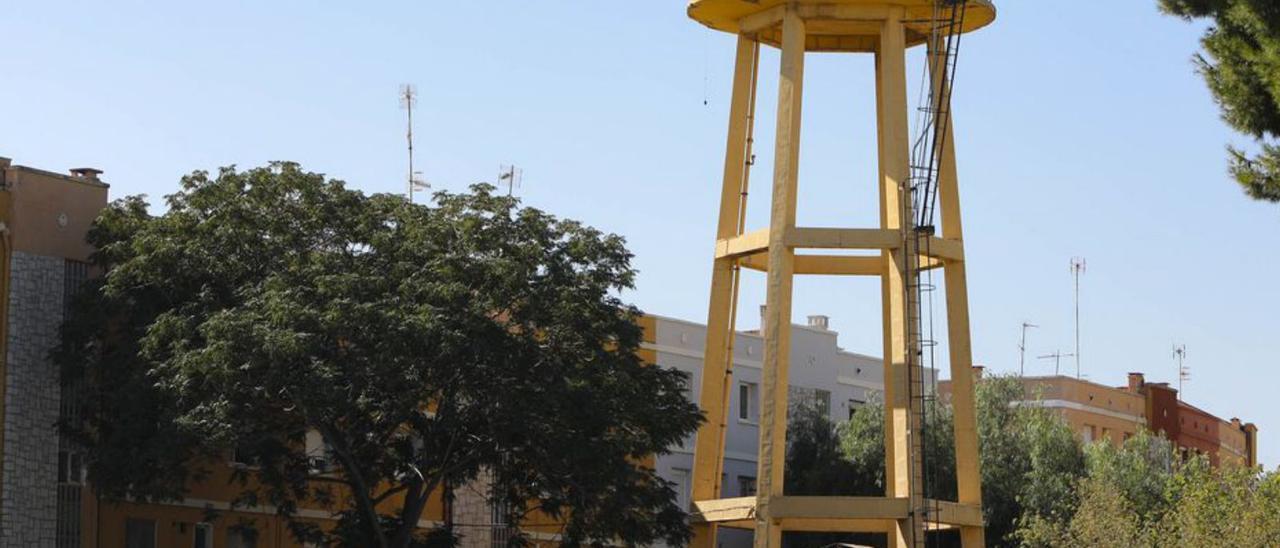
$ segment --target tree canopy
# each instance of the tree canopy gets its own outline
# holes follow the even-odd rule
[[[630,287],[635,276],[622,238],[521,205],[484,184],[459,194],[436,193],[434,206],[409,204],[399,196],[363,194],[288,162],[242,171],[232,168],[186,175],[163,215],[150,215],[141,196],[116,201],[102,215],[88,236],[101,272],[74,301],[56,357],[69,384],[84,385],[84,423],[63,425],[89,447],[89,474],[100,494],[154,501],[181,497],[190,481],[225,463],[232,448],[252,456],[255,466],[237,471],[242,504],[265,504],[292,519],[301,504],[329,506],[341,517],[332,532],[290,519],[295,537],[360,546],[416,546],[426,541],[417,526],[429,499],[445,488],[490,475],[513,523],[535,511],[562,520],[564,544],[683,542],[689,534],[671,485],[642,463],[692,432],[702,417],[683,396],[684,374],[643,363],[636,353],[643,336],[635,309],[618,300],[617,291]],[[317,469],[307,435],[321,437],[333,469]]]
[[[986,543],[991,546],[1018,546],[1063,548],[1154,546],[1280,546],[1280,470],[1268,472],[1227,462],[1215,468],[1204,455],[1183,456],[1168,439],[1142,429],[1119,445],[1103,440],[1082,444],[1060,415],[1047,408],[1023,403],[1038,400],[1016,377],[987,377],[976,385]],[[881,496],[884,492],[883,405],[871,402],[839,425],[809,411],[794,412],[789,426],[787,487],[793,494]],[[946,460],[952,449],[950,416],[946,405],[925,407],[935,433],[925,432],[926,468],[935,475],[926,478],[926,496],[954,498],[954,470]],[[815,546],[843,542],[880,546],[886,541],[878,535],[792,534],[791,546]],[[939,546],[959,546],[958,539],[940,535],[929,540]],[[832,436],[840,437],[839,448],[833,448]]]
[[[1260,150],[1254,154],[1229,146],[1231,173],[1251,197],[1280,203],[1280,146],[1275,143],[1280,134],[1280,4],[1272,0],[1159,0],[1160,8],[1167,13],[1187,19],[1209,19],[1212,23],[1200,40],[1205,52],[1195,57],[1196,64],[1221,108],[1223,119],[1233,128],[1258,141]]]
[[[1018,378],[992,376],[975,385],[987,544],[994,546],[1016,545],[1015,536],[1020,524],[1036,517],[1069,515],[1074,505],[1074,480],[1084,473],[1084,452],[1068,426],[1049,409],[1016,404],[1036,397],[1026,393]],[[807,495],[883,496],[885,492],[884,429],[884,404],[874,400],[859,408],[847,422],[833,424],[825,417],[803,409],[793,411],[788,429],[787,488],[790,494]],[[926,497],[947,500],[956,499],[956,480],[952,413],[950,407],[931,399],[925,404],[924,459]],[[844,540],[870,545],[876,540],[867,536],[811,535],[798,545],[823,545]]]
[[[1156,546],[1280,546],[1280,473],[1229,465],[1213,468],[1204,456],[1180,457],[1168,441],[1145,432],[1141,432],[1118,447],[1103,443],[1089,445],[1087,452],[1087,472],[1076,481],[1078,501],[1072,513],[1039,517],[1023,524],[1018,536],[1025,546],[1063,548]]]

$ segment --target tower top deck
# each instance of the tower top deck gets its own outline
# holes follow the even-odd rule
[[[788,4],[795,4],[806,23],[806,51],[847,52],[876,52],[881,23],[892,12],[899,9],[905,27],[908,47],[926,43],[937,0],[690,0],[687,11],[690,17],[710,28],[735,34],[756,33],[759,41],[776,47],[781,43],[780,16]],[[996,17],[996,8],[990,0],[968,0],[962,31],[970,32],[990,24]]]

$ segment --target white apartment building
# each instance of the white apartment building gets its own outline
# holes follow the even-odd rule
[[[883,363],[881,358],[848,351],[838,347],[838,332],[829,330],[827,316],[810,316],[806,325],[792,325],[789,399],[793,402],[804,400],[826,409],[832,421],[844,421],[873,395],[883,392]],[[722,496],[726,497],[749,496],[755,493],[759,436],[758,422],[763,339],[758,331],[737,332],[734,344],[733,388],[729,404]],[[697,403],[701,387],[706,325],[662,316],[649,315],[654,321],[653,333],[643,347],[654,352],[658,365],[688,372],[691,378],[688,398]],[[694,440],[691,436],[670,453],[657,459],[658,473],[676,484],[682,507],[689,507]],[[751,545],[751,531],[721,529],[720,545],[727,548]]]

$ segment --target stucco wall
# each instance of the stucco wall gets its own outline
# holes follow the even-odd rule
[[[59,374],[48,358],[48,352],[57,341],[59,325],[62,319],[65,259],[14,252],[11,263],[8,345],[4,423],[3,493],[0,497],[0,547],[54,547],[56,533],[58,437],[55,425],[59,411]]]

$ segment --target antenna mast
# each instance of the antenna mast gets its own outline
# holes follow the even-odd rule
[[[500,166],[500,170],[499,179],[500,183],[505,182],[508,187],[508,196],[512,196],[514,187],[519,186],[522,180],[523,170],[513,164]]]
[[[1084,258],[1080,257],[1072,257],[1070,264],[1071,272],[1073,277],[1074,289],[1074,310],[1075,332],[1075,349],[1074,354],[1076,365],[1076,375],[1077,379],[1081,378],[1080,322],[1079,303],[1079,283],[1080,275],[1086,271],[1086,262]]]
[[[421,176],[421,172],[414,170],[413,109],[417,100],[416,86],[412,84],[402,84],[400,88],[400,106],[407,111],[407,129],[406,133],[408,154],[407,200],[412,204],[414,191],[420,189],[426,189],[430,187]]]
[[[1181,344],[1173,346],[1173,356],[1176,360],[1178,373],[1178,398],[1185,399],[1183,396],[1183,383],[1190,380],[1190,370],[1185,366],[1184,362],[1186,355],[1186,348],[1185,344]]]
[[[1077,356],[1074,353],[1062,354],[1059,350],[1055,350],[1055,353],[1037,356],[1037,359],[1053,359],[1055,364],[1055,376],[1060,375],[1060,359],[1066,357],[1070,357]]]
[[[1037,328],[1040,326],[1024,321],[1021,325],[1021,337],[1019,345],[1020,357],[1020,376],[1025,376],[1025,360],[1026,340],[1027,328]]]

